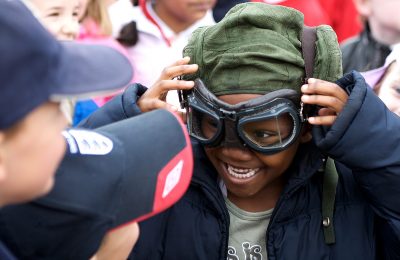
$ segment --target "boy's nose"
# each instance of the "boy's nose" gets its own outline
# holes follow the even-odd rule
[[[250,149],[243,147],[241,148],[229,146],[228,147],[224,146],[223,146],[219,149],[221,149],[221,153],[223,154],[225,158],[229,158],[233,161],[243,161],[243,162],[252,160],[255,155],[254,154]]]

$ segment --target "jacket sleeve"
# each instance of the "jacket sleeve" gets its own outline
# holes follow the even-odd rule
[[[344,164],[351,169],[356,180],[376,214],[385,221],[385,225],[389,226],[392,233],[391,237],[397,240],[387,244],[397,245],[396,254],[398,254],[400,249],[400,153],[400,117],[390,111],[365,82],[364,78],[357,72],[353,71],[337,82],[351,94],[344,109],[330,129],[325,132],[320,128],[313,129],[314,139],[318,147],[334,159]]]
[[[83,128],[92,129],[125,119],[135,116],[141,113],[141,111],[137,105],[136,101],[147,89],[146,87],[140,84],[135,83],[126,88],[126,90],[121,94],[116,96],[81,122],[78,126]]]

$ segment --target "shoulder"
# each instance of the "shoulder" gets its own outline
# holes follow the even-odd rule
[[[360,34],[356,36],[352,37],[344,41],[340,46],[341,49],[343,53],[347,53],[354,49],[360,42],[361,40]]]

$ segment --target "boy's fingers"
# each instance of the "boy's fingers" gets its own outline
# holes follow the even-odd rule
[[[339,86],[337,84],[317,79],[309,79],[308,84],[306,84],[301,87],[301,91],[305,94],[315,94],[335,97],[339,99],[344,103],[347,102],[348,96],[346,92]]]
[[[185,90],[190,89],[194,87],[194,81],[176,80],[163,80],[157,83],[157,87],[162,91],[160,92],[166,92],[172,90]]]
[[[138,103],[139,106],[142,111],[142,112],[146,112],[151,111],[157,109],[166,108],[164,109],[169,109],[169,104],[163,101],[153,98],[155,99],[149,99],[143,100],[140,104]]]
[[[330,96],[316,95],[302,95],[301,100],[306,104],[316,105],[332,109],[337,113],[341,112],[344,106],[344,103],[339,99],[335,97]]]
[[[334,110],[327,108],[322,108],[318,110],[318,115],[321,116],[336,115],[336,112]]]
[[[333,125],[334,121],[336,120],[337,116],[333,115],[329,116],[322,116],[310,117],[308,118],[308,122],[313,125],[324,125],[329,126]]]
[[[198,65],[196,64],[191,64],[189,65],[180,65],[168,67],[164,68],[164,69],[161,74],[160,79],[163,80],[168,79],[172,79],[182,75],[194,73],[198,70]]]
[[[187,56],[185,57],[184,57],[180,59],[179,59],[167,67],[170,67],[180,65],[184,65],[189,63],[190,59],[191,58]]]

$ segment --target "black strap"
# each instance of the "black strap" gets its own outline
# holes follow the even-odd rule
[[[315,43],[317,38],[316,31],[316,27],[311,27],[305,26],[303,27],[302,38],[302,50],[303,58],[305,62],[305,70],[306,76],[304,82],[306,83],[308,79],[312,77],[313,75],[314,64],[315,54]]]
[[[322,221],[325,243],[329,245],[335,243],[335,235],[333,223],[334,206],[335,202],[336,191],[338,180],[338,174],[335,167],[333,159],[328,157],[325,165],[325,169],[323,179],[322,209]],[[304,26],[302,34],[302,51],[303,57],[305,64],[305,70],[306,76],[303,83],[307,83],[307,80],[313,76],[315,54],[316,50],[315,48],[315,44],[317,37],[316,27],[312,27]]]
[[[332,158],[328,157],[326,162],[323,180],[322,208],[322,221],[325,243],[329,245],[335,243],[335,235],[333,221],[334,207],[335,201],[336,191],[338,180],[338,174],[334,162]]]

